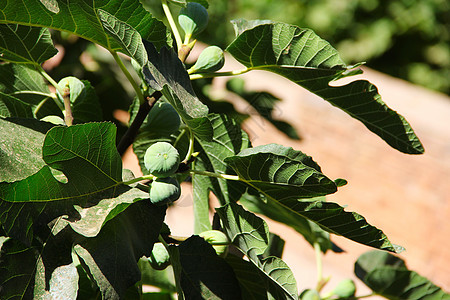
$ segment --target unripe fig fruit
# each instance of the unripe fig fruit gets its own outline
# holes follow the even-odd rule
[[[196,73],[202,73],[213,72],[217,71],[222,68],[225,62],[224,58],[224,54],[222,49],[216,46],[209,46],[202,51],[198,58],[196,62],[188,71],[189,74]]]
[[[304,291],[303,291],[300,296],[300,299],[305,300],[319,300],[321,299],[319,294],[316,290],[308,289]]]
[[[161,102],[157,102],[152,108],[149,113],[147,117],[147,124],[145,125],[145,129],[160,133],[161,135],[173,133],[178,130],[181,122],[178,114],[174,108],[169,103]]]
[[[41,119],[41,121],[49,122],[50,123],[57,125],[66,125],[64,121],[61,117],[53,115],[48,115]]]
[[[200,233],[199,236],[201,237],[207,242],[211,244],[216,252],[216,254],[222,257],[226,257],[226,256],[228,252],[228,247],[229,241],[227,237],[223,232],[216,230],[211,230]],[[219,244],[224,244],[222,245]]]
[[[345,279],[341,281],[340,281],[337,286],[333,289],[332,293],[340,298],[348,298],[354,296],[354,295],[356,291],[356,287],[354,281],[350,279]]]
[[[179,199],[181,192],[180,186],[177,180],[171,177],[165,178],[158,178],[154,180],[151,184],[149,194],[150,200],[153,204],[160,205],[165,205],[173,202]]]
[[[175,173],[179,165],[180,161],[178,150],[169,143],[165,142],[157,142],[149,147],[146,151],[144,158],[144,164],[145,166],[151,174],[157,177],[167,177]]]
[[[169,266],[170,264],[170,256],[167,250],[163,244],[161,243],[155,243],[152,250],[150,257],[148,257],[148,260],[153,269],[159,270],[163,270]]]
[[[205,29],[208,23],[208,13],[205,7],[198,3],[194,2],[188,2],[186,7],[181,9],[179,14],[178,19],[179,24],[187,36],[191,36],[199,33]]]

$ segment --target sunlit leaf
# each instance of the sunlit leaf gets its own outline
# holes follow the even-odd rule
[[[0,23],[12,23],[25,25],[51,28],[72,33],[98,44],[110,50],[127,52],[103,27],[100,19],[98,10],[100,9],[110,14],[119,20],[125,22],[130,26],[138,31],[142,38],[154,43],[158,48],[172,43],[166,27],[162,22],[152,17],[152,15],[143,8],[140,2],[132,0],[117,1],[101,0],[95,0],[88,2],[81,0],[76,0],[68,2],[60,0],[48,1],[30,0],[18,2],[14,0],[6,0],[0,8]],[[49,7],[58,7],[58,9],[49,9]],[[53,5],[49,6],[50,1]]]
[[[143,200],[135,203],[127,208],[127,209],[105,225],[97,236],[92,238],[82,238],[74,248],[77,254],[83,261],[92,275],[101,292],[104,299],[118,299],[123,296],[127,289],[141,279],[141,275],[137,263],[142,256],[150,256],[153,245],[157,240],[165,215],[166,208],[153,205],[149,200]]]
[[[0,182],[11,182],[24,179],[40,170],[45,164],[42,158],[42,146],[46,132],[52,127],[51,124],[31,119],[24,119],[12,118],[6,119],[0,118],[0,132],[2,132],[0,147],[0,170]],[[25,148],[23,141],[28,141]]]
[[[62,215],[72,216],[75,220],[79,219],[73,205],[84,207],[92,207],[103,199],[113,199],[130,190],[130,188],[122,184],[122,161],[115,147],[115,126],[109,123],[89,123],[82,125],[76,125],[68,127],[54,127],[46,135],[42,152],[44,162],[47,164],[36,173],[20,181],[9,183],[0,183],[0,222],[8,235],[13,236],[25,243],[29,243],[33,236],[33,232],[37,227],[45,224]],[[140,198],[144,198],[147,193],[137,190],[135,195],[141,195]],[[53,173],[60,176],[56,179]],[[116,205],[122,203],[118,201]],[[20,213],[21,218],[17,218]]]
[[[322,174],[319,167],[310,157],[299,151],[294,150],[290,148],[275,144],[270,144],[242,150],[238,155],[226,158],[224,161],[237,173],[241,181],[243,181],[265,195],[278,201],[293,199],[317,197],[333,193],[337,191],[335,183]]]
[[[113,15],[99,8],[98,13],[103,26],[114,39],[121,45],[123,50],[126,50],[126,54],[127,54],[138,62],[140,66],[144,66],[147,62],[147,53],[143,44],[142,39],[140,35],[135,29],[125,22],[118,19]]]
[[[154,89],[162,92],[168,101],[175,109],[183,120],[187,123],[192,119],[206,117],[208,113],[208,107],[203,104],[196,96],[191,85],[189,77],[182,62],[179,60],[177,55],[172,49],[162,48],[159,53],[153,45],[144,41],[144,44],[148,54],[148,65],[143,70],[147,83]]]
[[[261,25],[248,29],[248,23],[235,24],[239,31],[243,31],[226,49],[240,62],[250,69],[271,71],[287,78],[321,97],[333,105],[341,109],[360,121],[370,130],[379,136],[395,149],[410,154],[419,154],[425,152],[422,145],[409,124],[403,117],[386,106],[374,85],[364,80],[358,80],[343,86],[329,86],[332,81],[361,72],[353,71],[354,66],[347,66],[339,56],[338,52],[327,42],[318,37],[313,31],[284,23],[274,23]]]
[[[14,24],[0,24],[0,59],[3,60],[18,63],[33,64],[38,65],[52,57],[58,52],[54,46],[48,28],[36,28]]]
[[[0,116],[7,117],[25,117],[29,118],[36,117],[41,118],[47,115],[58,115],[62,116],[61,110],[57,106],[52,98],[48,87],[41,76],[38,71],[29,65],[8,63],[0,64]]]

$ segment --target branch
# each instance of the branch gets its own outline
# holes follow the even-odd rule
[[[130,126],[121,139],[117,146],[117,150],[121,156],[123,155],[126,150],[134,141],[138,133],[138,131],[151,109],[159,98],[163,95],[160,91],[155,91],[152,95],[148,96],[145,101],[141,104],[135,118]]]

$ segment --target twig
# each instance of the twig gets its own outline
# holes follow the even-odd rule
[[[155,91],[152,95],[148,96],[145,101],[141,104],[135,118],[130,126],[121,139],[117,146],[117,150],[121,156],[123,155],[126,150],[134,141],[142,124],[153,106],[156,102],[162,95],[161,91]]]

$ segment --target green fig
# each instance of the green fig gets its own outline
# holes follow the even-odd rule
[[[321,299],[319,294],[316,290],[308,289],[302,292],[300,296],[300,299],[305,300],[319,300]]]
[[[158,142],[151,145],[146,151],[144,157],[144,164],[148,171],[154,176],[163,178],[170,176],[174,174],[178,168],[180,161],[178,150],[169,143],[165,142]]]
[[[217,71],[222,68],[225,62],[224,58],[224,54],[222,49],[216,46],[209,46],[202,51],[198,58],[196,62],[188,71],[189,74],[196,73],[206,73],[213,72]]]
[[[179,199],[181,194],[181,190],[180,185],[176,179],[172,177],[165,178],[158,178],[154,180],[151,184],[149,194],[150,200],[153,204],[160,205],[164,205],[169,204]]]
[[[333,289],[332,293],[340,298],[348,298],[354,296],[354,295],[356,291],[356,287],[354,281],[350,279],[345,279],[341,281],[340,281],[337,286]]]
[[[208,23],[208,13],[205,7],[199,3],[193,2],[188,2],[186,7],[181,9],[179,14],[178,19],[179,24],[185,33],[186,36],[190,37],[195,34],[199,33],[205,29]]]
[[[41,119],[41,121],[43,121],[51,123],[57,125],[66,125],[64,121],[61,117],[54,115],[48,115]]]
[[[145,126],[145,130],[149,130],[153,132],[157,132],[162,135],[174,133],[178,130],[181,123],[180,118],[178,114],[171,104],[164,102],[157,102],[152,108],[149,113],[147,117],[147,122]]]
[[[151,254],[148,258],[148,260],[153,269],[159,270],[163,270],[169,266],[170,264],[170,256],[167,250],[163,244],[161,243],[155,243],[152,250]]]
[[[226,257],[226,256],[228,252],[228,247],[229,241],[227,237],[223,232],[216,230],[211,230],[200,233],[199,236],[201,237],[207,242],[211,244],[216,252],[216,254],[222,257]]]

